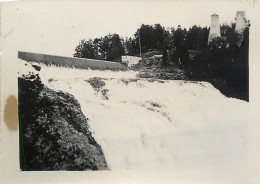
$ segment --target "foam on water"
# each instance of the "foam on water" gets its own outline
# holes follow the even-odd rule
[[[60,90],[72,94],[80,102],[82,110],[85,116],[89,118],[89,123],[95,138],[102,147],[107,162],[111,170],[122,170],[128,169],[132,170],[143,169],[160,170],[165,169],[175,172],[200,171],[210,176],[215,174],[223,176],[229,175],[233,176],[245,174],[245,170],[241,169],[246,162],[246,143],[248,115],[248,103],[240,100],[225,97],[216,89],[210,84],[206,82],[168,81],[156,81],[152,82],[147,79],[135,79],[135,71],[120,72],[83,70],[42,66],[40,76],[44,84],[55,90]],[[96,91],[87,80],[93,77],[101,77],[105,84],[105,86]],[[106,89],[106,99],[101,89]]]

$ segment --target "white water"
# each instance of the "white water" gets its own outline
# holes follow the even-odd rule
[[[225,97],[216,89],[210,84],[206,82],[198,83],[193,83],[181,81],[148,82],[145,78],[125,85],[122,79],[135,78],[136,72],[131,71],[123,72],[101,71],[85,71],[81,70],[42,66],[40,76],[44,84],[55,90],[60,90],[72,94],[80,102],[84,115],[89,118],[89,123],[95,139],[101,145],[110,170],[140,170],[144,169],[157,170],[171,170],[174,172],[202,172],[211,175],[223,177],[227,176],[236,177],[240,177],[247,172],[245,168],[247,152],[246,145],[248,114],[248,103],[240,100]],[[102,89],[108,89],[107,95],[109,99],[105,100],[102,96],[101,92],[96,92],[89,83],[84,80],[93,77],[101,77],[106,84]],[[47,82],[51,78],[56,79],[51,82]]]

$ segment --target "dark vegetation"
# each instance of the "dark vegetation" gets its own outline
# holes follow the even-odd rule
[[[193,51],[195,50],[189,50],[181,56],[181,64],[186,73],[186,74],[189,79],[203,81],[208,81],[218,89],[225,95],[229,97],[232,97],[244,100],[249,101],[249,34],[249,28],[247,27],[244,32],[243,39],[241,41],[241,37],[234,32],[234,27],[222,26],[221,29],[226,31],[222,31],[222,38],[218,38],[213,40],[207,47],[201,50]]]
[[[162,61],[160,66],[164,68],[170,68],[178,66],[183,69],[188,80],[207,81],[211,83],[225,95],[229,97],[233,97],[249,101],[249,69],[248,65],[249,41],[249,24],[246,28],[243,35],[239,35],[235,33],[235,24],[230,25],[221,25],[221,38],[214,39],[209,45],[208,42],[209,28],[194,25],[188,29],[183,28],[179,25],[177,29],[173,28],[166,28],[158,24],[152,26],[143,24],[135,33],[133,37],[127,38],[123,38],[116,34],[110,34],[104,37],[94,39],[82,40],[76,48],[74,56],[79,57],[97,59],[101,59],[120,62],[122,55],[126,55],[139,56],[141,49],[143,61],[146,58],[145,53],[158,52],[162,55]]]
[[[108,169],[101,147],[92,136],[92,134],[89,130],[88,120],[86,119],[81,110],[80,105],[76,99],[71,95],[66,93],[53,91],[42,84],[38,75],[32,74],[18,78],[19,92],[19,106],[20,128],[20,168],[24,171],[58,170],[101,170]]]
[[[87,40],[81,40],[78,46],[76,47],[74,57],[87,58],[94,59],[98,59],[112,61],[120,61],[120,57],[124,54],[124,47],[122,42],[122,38],[117,34],[110,34],[104,37],[93,39],[95,40],[90,39],[86,41]]]

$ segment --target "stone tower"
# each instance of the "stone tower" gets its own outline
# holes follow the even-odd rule
[[[238,37],[237,44],[240,47],[242,43],[243,39],[243,34],[246,27],[247,23],[245,16],[245,12],[243,11],[237,11],[236,18],[235,17],[236,22],[235,31],[237,34],[237,39]]]
[[[208,40],[208,45],[214,38],[221,37],[220,31],[219,16],[216,14],[212,14],[211,17],[211,22],[209,35]]]
[[[244,29],[245,31],[246,23],[245,12],[243,11],[237,11],[236,17],[235,19],[236,21],[235,32],[239,34],[239,35],[243,35]]]

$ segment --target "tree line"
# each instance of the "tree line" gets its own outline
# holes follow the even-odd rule
[[[248,101],[249,101],[249,26],[245,28],[243,35],[240,35],[235,32],[235,26],[234,24],[231,26],[221,26],[221,33],[222,37],[214,39],[205,49],[199,51],[195,54],[193,58],[191,56],[193,51],[188,51],[182,55],[182,68],[185,70],[187,77],[193,80],[207,81],[214,85],[218,89],[224,94],[229,97],[233,97]]]
[[[202,28],[199,26],[194,25],[188,31],[186,28],[182,29],[180,25],[176,28],[166,28],[158,24],[152,25],[148,25],[142,24],[141,27],[136,30],[133,37],[126,37],[124,38],[117,34],[109,34],[103,37],[92,39],[84,40],[86,39],[80,40],[79,44],[76,46],[75,51],[74,57],[75,57],[106,60],[111,61],[115,61],[119,62],[122,55],[139,56],[140,52],[147,52],[151,50],[156,50],[161,51],[165,53],[167,52],[170,57],[175,52],[177,56],[179,52],[183,51],[184,47],[187,49],[195,49],[197,50],[205,48],[207,45],[207,39],[209,31],[207,27]]]
[[[140,50],[143,53],[155,50],[163,54],[163,58],[162,67],[174,67],[172,64],[178,65],[183,68],[187,76],[191,80],[198,80],[210,82],[224,94],[233,97],[249,101],[249,69],[248,64],[249,42],[249,33],[250,23],[246,27],[243,35],[238,35],[235,31],[235,24],[233,23],[229,25],[224,24],[220,26],[221,37],[215,39],[210,43],[208,43],[209,29],[208,27],[202,27],[195,25],[187,29],[180,26],[180,25],[176,28],[165,28],[159,24],[151,25],[142,24],[136,31],[133,37],[125,38],[122,37],[117,34],[110,34],[100,38],[85,40],[81,40],[78,46],[76,47],[74,56],[76,57],[98,59],[120,62],[121,56],[126,55],[139,56]]]

